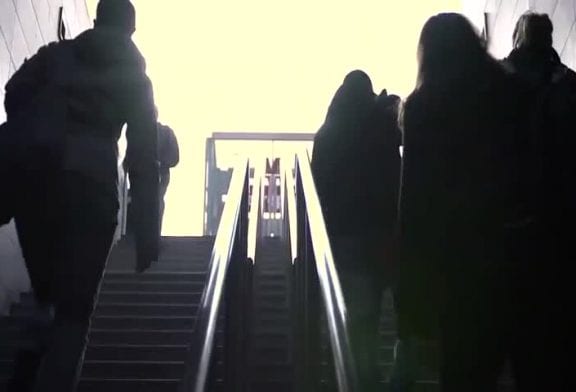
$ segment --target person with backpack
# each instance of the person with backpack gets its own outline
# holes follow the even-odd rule
[[[146,75],[144,59],[131,39],[135,26],[135,9],[129,0],[100,0],[94,27],[74,39],[48,45],[23,64],[6,85],[5,107],[8,119],[1,139],[11,147],[10,163],[18,175],[14,187],[17,198],[12,209],[23,253],[37,303],[37,310],[26,330],[31,332],[34,344],[19,348],[15,374],[9,386],[11,391],[70,392],[75,390],[81,369],[90,319],[117,223],[118,201],[117,186],[118,142],[123,126],[127,124],[127,160],[129,164],[133,198],[137,207],[137,223],[147,246],[141,247],[138,257],[144,261],[157,259],[158,217],[158,180],[156,116],[151,82]]]
[[[576,259],[573,243],[573,226],[576,219],[576,137],[576,73],[561,62],[560,57],[553,47],[553,25],[548,15],[528,12],[519,18],[513,33],[513,49],[503,63],[528,85],[531,110],[524,115],[532,121],[530,129],[536,147],[535,154],[540,164],[538,172],[533,174],[541,180],[537,193],[537,223],[540,234],[524,238],[519,244],[519,252],[524,263],[532,266],[531,270],[519,279],[518,286],[524,287],[524,297],[518,304],[516,312],[519,319],[516,334],[523,337],[527,345],[534,345],[532,336],[539,335],[545,360],[541,372],[549,375],[553,382],[547,387],[551,390],[573,390],[574,386],[568,387],[570,381],[567,358],[573,353],[569,341],[574,329],[574,314],[572,300],[571,266]],[[534,243],[539,245],[540,252],[533,252]]]
[[[362,71],[356,70],[349,73],[337,91],[329,107],[325,122],[315,136],[311,167],[339,277],[348,314],[348,329],[351,348],[358,378],[358,391],[380,391],[378,360],[378,330],[384,290],[390,285],[391,277],[390,259],[395,229],[400,166],[400,133],[396,121],[399,98],[384,91],[378,96],[374,93],[369,76]]]
[[[162,225],[165,206],[164,198],[170,181],[170,169],[176,166],[179,162],[179,148],[177,139],[172,128],[159,122],[158,125],[158,151],[159,173],[159,187],[159,233],[162,234]]]

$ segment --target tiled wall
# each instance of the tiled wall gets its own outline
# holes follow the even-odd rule
[[[35,53],[39,47],[57,39],[59,11],[60,7],[64,7],[63,19],[67,29],[67,36],[72,37],[91,26],[85,0],[0,0],[0,102],[2,106],[0,113],[0,122],[4,121],[5,116],[3,108],[4,94],[4,86],[12,73],[21,65],[25,58],[29,57]]]
[[[490,36],[490,51],[497,58],[505,57],[512,48],[512,35],[515,24],[521,14],[528,10],[548,14],[554,23],[554,46],[562,58],[563,62],[572,68],[576,69],[576,0],[463,0],[464,12],[481,30],[484,26],[484,12],[488,13],[488,29]]]
[[[0,0],[0,123],[5,120],[4,103],[4,86],[8,79],[24,60],[34,54],[39,47],[57,39],[59,12],[60,6],[64,7],[63,19],[66,26],[68,38],[73,37],[90,26],[90,20],[86,6],[85,0]],[[8,310],[10,303],[18,299],[19,292],[30,289],[13,223],[0,227],[0,315]]]

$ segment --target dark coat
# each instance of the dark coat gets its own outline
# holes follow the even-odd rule
[[[576,148],[576,73],[561,63],[560,59],[555,50],[551,48],[538,51],[521,48],[513,50],[504,62],[512,71],[528,84],[530,91],[529,97],[532,106],[531,118],[536,128],[540,146],[539,154],[542,165],[543,184],[541,189],[546,189],[542,197],[544,207],[542,212],[553,219],[553,224],[559,228],[559,233],[569,233],[576,217],[576,159],[574,155]]]
[[[70,56],[69,75],[59,87],[65,97],[66,117],[64,124],[56,127],[64,127],[63,138],[64,147],[58,160],[60,171],[78,173],[98,185],[102,193],[106,194],[112,205],[117,208],[117,179],[118,157],[117,145],[123,126],[127,124],[127,154],[134,198],[142,210],[140,226],[147,244],[153,248],[157,236],[158,186],[156,117],[151,83],[145,72],[145,61],[129,37],[121,35],[111,29],[99,27],[84,32],[73,40],[54,43],[42,48],[15,73],[6,85],[5,105],[8,117],[8,124],[28,109],[35,98],[49,82],[54,74],[54,65],[64,49]],[[148,249],[144,253],[152,254],[157,253],[155,249]]]
[[[495,65],[483,75],[471,77],[469,81],[451,87],[419,88],[407,99],[403,112],[404,148],[401,183],[400,210],[400,252],[397,300],[400,333],[428,338],[437,336],[440,316],[448,299],[458,296],[462,288],[480,293],[489,291],[485,284],[506,259],[503,244],[506,228],[520,223],[529,215],[526,198],[529,194],[531,155],[528,147],[530,143],[522,117],[524,109],[520,84]]]
[[[396,223],[397,200],[400,162],[399,149],[400,135],[397,124],[398,97],[388,96],[385,92],[376,99],[372,99],[353,117],[335,121],[328,119],[315,137],[312,165],[312,169],[317,189],[322,205],[328,231],[332,235],[382,235],[383,241],[391,236]]]

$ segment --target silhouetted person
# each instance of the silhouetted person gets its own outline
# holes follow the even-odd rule
[[[31,152],[29,161],[22,164],[20,199],[15,215],[18,234],[38,305],[33,332],[35,340],[34,346],[21,350],[14,379],[11,385],[12,391],[74,391],[79,373],[91,315],[117,222],[118,201],[117,188],[117,144],[123,125],[127,123],[127,152],[134,198],[138,205],[138,223],[142,231],[148,232],[149,246],[140,257],[146,259],[157,258],[158,208],[157,139],[152,86],[145,73],[144,59],[130,38],[135,29],[135,11],[129,0],[101,0],[98,5],[95,26],[75,39],[52,44],[42,48],[17,71],[6,86],[6,107],[9,125],[26,135]],[[42,129],[26,129],[34,116],[41,116]],[[47,105],[39,108],[37,101]]]
[[[534,161],[532,140],[528,131],[522,86],[487,54],[483,43],[467,20],[459,14],[440,14],[429,19],[423,28],[419,44],[419,66],[417,86],[406,102],[403,115],[404,143],[400,204],[400,259],[397,298],[399,329],[401,335],[430,339],[438,338],[441,354],[441,390],[448,392],[495,391],[497,379],[505,357],[512,357],[517,377],[519,368],[532,370],[532,382],[546,390],[539,382],[544,381],[534,356],[542,353],[524,341],[519,344],[513,335],[515,302],[528,299],[517,295],[516,279],[525,270],[516,248],[518,233],[529,229],[533,214],[531,197],[536,188],[532,178],[537,167]]]
[[[315,137],[312,161],[312,169],[345,299],[349,317],[349,331],[352,350],[357,367],[360,391],[379,391],[378,350],[378,327],[383,290],[389,285],[390,272],[387,266],[387,253],[390,249],[396,220],[400,159],[398,146],[400,138],[396,121],[398,98],[384,92],[378,97],[374,94],[369,76],[361,71],[354,71],[348,74],[331,102],[325,122]]]
[[[514,48],[504,63],[529,85],[532,110],[528,114],[534,123],[539,144],[538,157],[541,163],[543,182],[539,188],[541,205],[538,223],[546,233],[551,233],[555,251],[551,251],[549,235],[527,237],[521,247],[526,250],[523,257],[534,266],[526,275],[524,285],[538,287],[532,294],[539,300],[530,301],[518,311],[522,318],[520,328],[541,336],[542,342],[554,351],[548,355],[546,371],[564,387],[568,388],[568,358],[573,350],[568,341],[574,330],[574,309],[572,301],[572,282],[570,270],[576,259],[576,252],[573,245],[573,228],[576,221],[576,160],[574,156],[576,149],[576,73],[563,64],[552,46],[553,24],[547,15],[529,12],[521,16],[517,23],[513,36]],[[532,251],[534,241],[544,248],[540,254]],[[535,312],[539,314],[537,320],[533,320]]]
[[[159,190],[159,213],[160,235],[162,231],[162,224],[165,206],[164,198],[170,181],[170,169],[176,166],[179,161],[179,146],[174,131],[169,126],[158,123],[158,153],[160,189]]]

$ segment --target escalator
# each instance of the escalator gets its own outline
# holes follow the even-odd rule
[[[163,392],[176,391],[178,382],[184,375],[186,353],[188,348],[206,278],[206,271],[214,239],[210,237],[164,238],[160,260],[142,275],[124,271],[127,260],[134,260],[133,247],[121,242],[116,247],[110,258],[92,320],[78,392],[116,391],[129,392]]]
[[[210,237],[170,238],[165,236],[160,260],[144,273],[138,274],[133,273],[134,257],[133,246],[126,240],[120,241],[111,252],[92,319],[80,382],[77,391],[82,392],[113,391],[163,392],[176,391],[178,382],[184,373],[184,363],[206,278],[206,271],[214,239]],[[0,390],[5,390],[5,385],[12,374],[17,346],[22,343],[20,333],[25,321],[31,317],[34,304],[32,294],[26,294],[12,307],[9,317],[0,318]]]
[[[268,237],[261,239],[257,245],[254,272],[252,327],[249,339],[248,358],[250,379],[247,386],[247,390],[253,392],[291,392],[293,388],[293,338],[291,324],[291,262],[289,253],[281,239]]]

